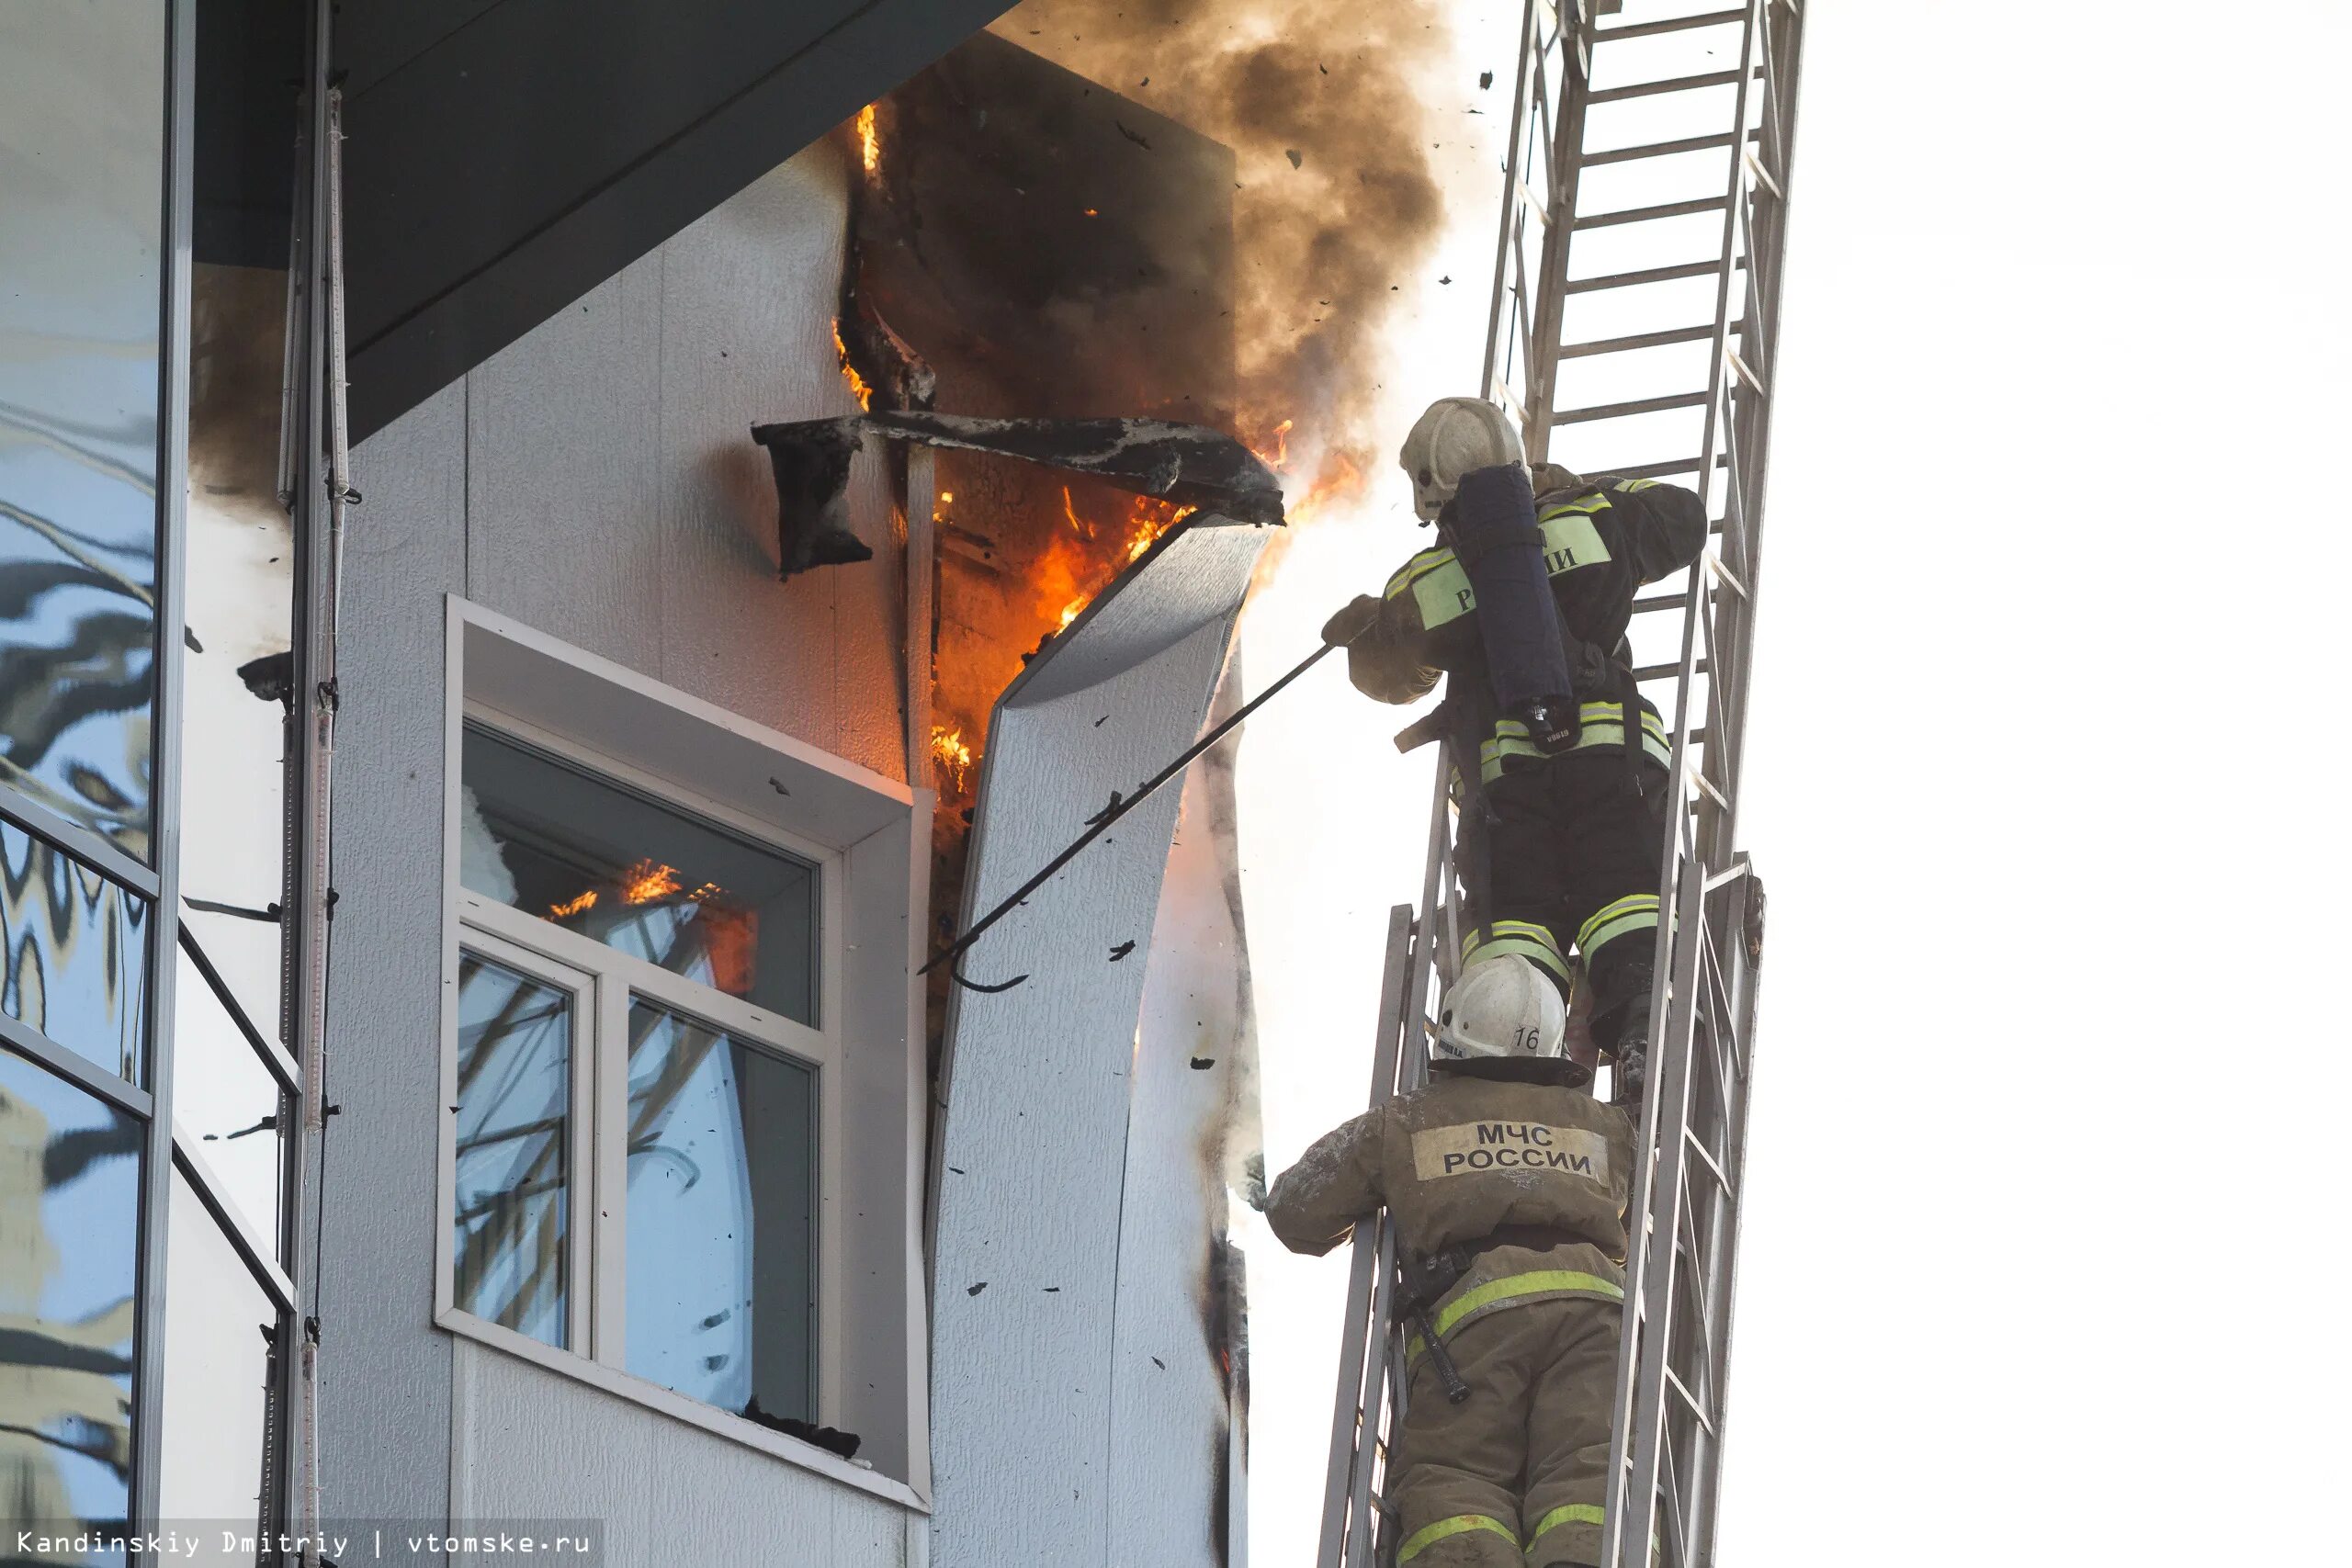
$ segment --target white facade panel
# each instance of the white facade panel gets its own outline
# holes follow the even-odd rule
[[[858,1291],[883,1288],[894,1313],[844,1353],[829,1383],[898,1384],[875,1434],[873,1485],[855,1484],[750,1442],[434,1325],[443,955],[447,603],[455,596],[874,773],[903,800],[902,566],[879,464],[860,464],[852,516],[876,560],[778,581],[775,496],[750,423],[854,412],[836,367],[831,333],[847,212],[839,155],[820,144],[775,172],[360,446],[344,597],[328,1098],[342,1106],[327,1134],[322,1270],[322,1462],[330,1517],[603,1517],[614,1563],[663,1563],[740,1554],[876,1568],[908,1562],[925,1475],[916,1154],[894,1156],[842,1224],[865,1228],[841,1256],[855,1331],[868,1330]],[[886,1022],[844,1047],[869,1053],[874,1068],[844,1078],[849,1111],[889,1117],[899,1137],[922,1116],[918,1035]],[[906,907],[856,911],[844,974],[908,1017]],[[845,853],[865,880],[915,892],[930,801],[925,794]]]

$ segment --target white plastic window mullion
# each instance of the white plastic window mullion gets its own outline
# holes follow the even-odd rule
[[[626,1220],[628,1139],[628,1019],[631,987],[623,978],[606,972],[597,976],[592,1035],[594,1176],[589,1184],[592,1195],[594,1338],[582,1340],[594,1360],[626,1371]]]

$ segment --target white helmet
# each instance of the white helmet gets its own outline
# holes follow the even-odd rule
[[[1424,522],[1435,521],[1445,503],[1452,500],[1462,476],[1481,468],[1525,462],[1518,432],[1501,409],[1479,398],[1448,397],[1432,403],[1413,425],[1399,453],[1399,462],[1413,482],[1416,512]]]
[[[1468,966],[1447,992],[1442,1005],[1435,1048],[1439,1056],[1458,1060],[1479,1057],[1553,1057],[1562,1054],[1567,1009],[1557,988],[1523,955],[1509,953],[1480,960]]]

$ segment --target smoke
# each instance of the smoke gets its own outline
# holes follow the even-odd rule
[[[1234,212],[1242,435],[1264,452],[1280,421],[1294,420],[1287,489],[1329,487],[1348,465],[1362,475],[1381,446],[1370,425],[1388,314],[1437,238],[1446,212],[1429,155],[1429,69],[1444,56],[1442,18],[1430,0],[1400,0],[1376,7],[1345,0],[1028,0],[996,23],[998,33],[1231,147],[1238,162]]]

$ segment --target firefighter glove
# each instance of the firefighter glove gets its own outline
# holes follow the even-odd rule
[[[1358,595],[1326,622],[1320,634],[1325,644],[1333,647],[1345,647],[1353,643],[1372,630],[1377,622],[1383,607],[1382,601],[1369,595]]]

